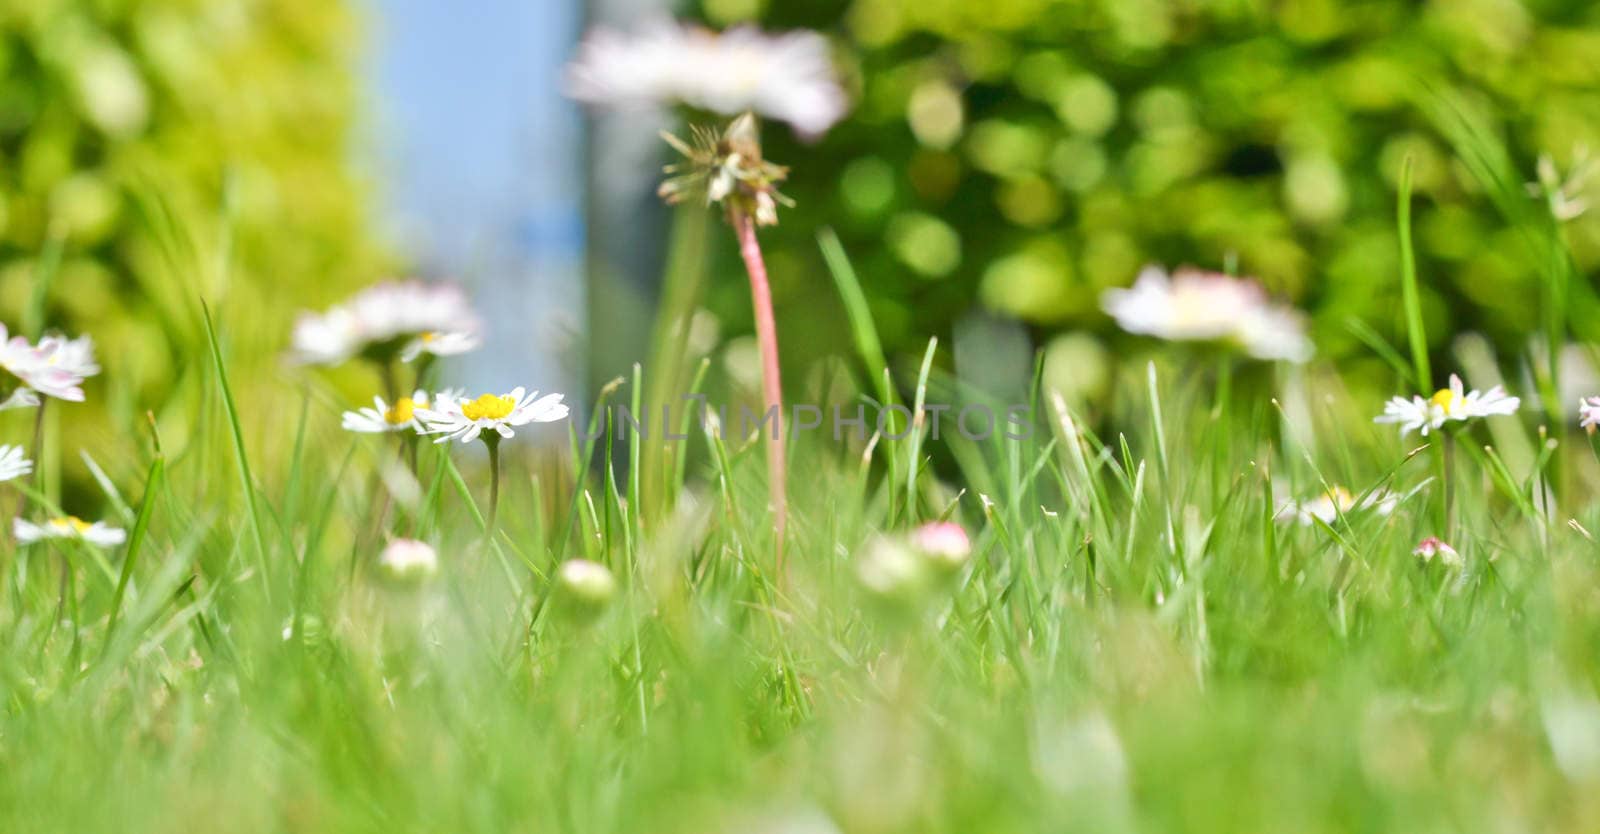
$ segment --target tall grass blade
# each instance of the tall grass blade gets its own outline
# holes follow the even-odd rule
[[[110,605],[110,611],[102,651],[102,657],[109,648],[115,634],[126,591],[143,550],[157,498],[161,493],[165,471],[165,459],[162,453],[157,449],[147,476],[144,496],[130,535],[127,549]]]
[[[240,485],[247,507],[251,533],[261,573],[262,582],[270,601],[272,591],[266,560],[267,551],[255,487],[238,410],[229,380],[225,363],[216,334],[209,306],[201,299],[201,304],[205,330],[228,420],[238,471]]]
[[[1412,199],[1413,161],[1407,156],[1402,168],[1397,199],[1397,218],[1400,252],[1403,307],[1414,370],[1422,393],[1430,393],[1433,379],[1428,352],[1428,344],[1425,332],[1412,235],[1411,204]]]

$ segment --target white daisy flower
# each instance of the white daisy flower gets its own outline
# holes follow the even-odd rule
[[[1580,400],[1579,405],[1580,427],[1593,430],[1600,422],[1600,397],[1591,397]]]
[[[426,390],[417,389],[411,396],[398,398],[391,406],[381,397],[374,397],[374,407],[343,412],[342,427],[346,430],[359,433],[387,433],[411,430],[421,433],[424,427],[416,418],[416,410],[428,408],[435,403],[454,403],[463,391],[459,389],[449,389],[432,396]]]
[[[818,33],[804,30],[769,35],[746,25],[719,32],[662,20],[631,34],[600,26],[586,34],[574,59],[567,67],[567,92],[573,98],[587,103],[623,107],[670,106],[680,104],[729,116],[750,111],[791,124],[801,135],[818,136],[843,117],[848,108],[846,95],[838,80],[827,40]]]
[[[480,323],[459,286],[407,281],[384,283],[367,288],[345,303],[320,314],[303,312],[294,326],[292,351],[296,360],[304,364],[333,365],[362,354],[382,361],[398,355],[407,361],[425,353],[444,355],[464,352],[476,347]],[[425,346],[436,341],[444,348],[431,351]]]
[[[1540,154],[1537,163],[1537,181],[1526,184],[1529,195],[1537,199],[1544,199],[1553,217],[1562,222],[1573,220],[1585,214],[1590,206],[1590,200],[1585,194],[1588,188],[1588,182],[1597,169],[1596,160],[1591,157],[1586,146],[1579,145],[1574,151],[1571,165],[1565,177],[1560,174],[1553,159],[1547,154]]]
[[[856,560],[855,566],[858,580],[869,593],[887,599],[900,598],[915,594],[925,583],[927,562],[905,543],[889,537],[876,537],[869,542],[863,552]]]
[[[1441,564],[1449,568],[1458,569],[1464,566],[1465,560],[1452,546],[1436,537],[1430,536],[1421,540],[1412,553],[1418,557],[1425,563],[1430,563],[1437,555]]]
[[[33,463],[25,457],[25,452],[20,446],[10,445],[0,445],[0,481],[8,481],[24,475],[30,474],[33,470]]]
[[[1173,341],[1226,342],[1236,344],[1254,358],[1306,362],[1313,352],[1302,314],[1290,307],[1273,303],[1259,284],[1252,280],[1189,268],[1181,268],[1169,276],[1163,268],[1152,264],[1142,270],[1131,288],[1107,290],[1102,297],[1102,307],[1126,331]]]
[[[34,393],[79,403],[85,399],[81,386],[85,377],[100,372],[92,357],[92,342],[86,337],[71,341],[59,336],[46,336],[36,347],[23,336],[8,337],[6,326],[0,323],[0,365],[21,383],[0,405],[0,410],[37,405],[38,400]]]
[[[0,400],[0,411],[21,408],[38,406],[40,402],[36,393],[28,388],[19,387],[13,390],[4,400]]]
[[[354,315],[345,307],[334,307],[321,314],[303,313],[297,318],[292,335],[292,353],[295,360],[301,364],[336,365],[359,353],[363,344],[363,336]]]
[[[35,350],[38,355],[40,364],[46,367],[55,368],[80,378],[92,377],[100,373],[101,369],[94,357],[94,348],[92,339],[88,334],[72,340],[60,335],[47,335],[41,339]]]
[[[1449,388],[1441,389],[1426,399],[1416,395],[1410,398],[1394,397],[1385,405],[1384,414],[1374,419],[1375,423],[1399,423],[1402,437],[1417,429],[1425,436],[1451,421],[1465,421],[1473,418],[1516,413],[1521,399],[1509,395],[1498,385],[1485,392],[1474,390],[1466,392],[1459,376],[1451,374]]]
[[[110,526],[100,521],[88,523],[72,515],[51,519],[39,525],[20,518],[14,519],[13,530],[19,544],[27,544],[49,539],[76,539],[101,547],[112,547],[122,544],[126,538],[126,533],[123,529]]]
[[[536,422],[552,422],[565,418],[569,412],[561,394],[549,394],[539,398],[538,392],[527,393],[525,388],[519,386],[506,395],[484,394],[473,400],[459,399],[448,402],[441,398],[434,409],[416,409],[415,417],[425,426],[423,433],[444,435],[435,442],[441,443],[454,439],[466,442],[477,440],[484,431],[492,431],[502,438],[514,437],[513,428]]]
[[[1275,519],[1281,522],[1296,521],[1303,526],[1310,526],[1317,520],[1330,525],[1340,516],[1359,510],[1373,509],[1380,517],[1392,514],[1400,499],[1400,495],[1388,490],[1374,490],[1358,501],[1358,497],[1341,486],[1333,486],[1312,500],[1303,502],[1287,501],[1282,504],[1275,515]]]
[[[435,576],[438,571],[438,558],[435,549],[425,542],[413,539],[397,538],[388,544],[379,556],[379,566],[386,578],[397,582],[408,583],[420,582]]]
[[[557,587],[565,594],[575,600],[594,607],[602,607],[615,595],[617,584],[614,575],[603,565],[586,559],[570,559],[562,563],[557,574]]]
[[[426,332],[411,340],[402,350],[399,356],[402,362],[412,362],[424,354],[432,356],[452,356],[471,352],[481,346],[481,339],[478,334],[470,332]]]

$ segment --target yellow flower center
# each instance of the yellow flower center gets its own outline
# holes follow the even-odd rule
[[[1352,508],[1355,499],[1353,495],[1346,489],[1340,486],[1334,486],[1326,492],[1326,498],[1336,507],[1342,512]]]
[[[1449,388],[1438,390],[1430,397],[1429,402],[1434,405],[1438,406],[1448,413],[1454,405],[1465,398],[1458,395]]]
[[[462,401],[462,413],[468,420],[493,419],[502,419],[510,415],[516,404],[516,400],[509,396],[499,396],[491,394],[483,394],[474,401]]]
[[[414,418],[414,412],[417,404],[412,398],[402,397],[386,410],[383,415],[386,422],[391,425],[401,425],[411,422]]]
[[[431,331],[420,333],[420,339],[424,344],[434,342],[439,337],[439,333]]]
[[[81,534],[88,530],[92,525],[75,516],[65,516],[53,519],[49,522],[50,526],[63,532],[69,532]]]

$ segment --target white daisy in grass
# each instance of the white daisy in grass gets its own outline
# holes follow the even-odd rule
[[[1384,413],[1373,420],[1377,423],[1396,423],[1400,425],[1402,438],[1417,429],[1425,436],[1452,421],[1466,421],[1474,418],[1514,414],[1520,406],[1520,398],[1508,395],[1499,384],[1485,392],[1476,390],[1466,391],[1460,377],[1452,373],[1448,388],[1440,389],[1427,399],[1418,396],[1393,398],[1385,404]]]
[[[616,107],[661,107],[679,104],[728,116],[750,111],[791,124],[799,133],[818,136],[844,116],[849,104],[837,77],[828,42],[821,34],[804,30],[769,35],[746,25],[718,33],[701,27],[660,20],[631,34],[603,26],[589,31],[567,69],[566,92],[579,101]]]
[[[1333,486],[1311,500],[1302,502],[1286,501],[1279,508],[1275,515],[1276,520],[1283,522],[1295,521],[1304,526],[1309,526],[1318,521],[1331,525],[1339,516],[1371,509],[1381,516],[1391,515],[1402,496],[1385,489],[1374,490],[1363,497],[1359,497],[1341,486]]]
[[[292,335],[292,354],[295,361],[302,364],[321,365],[337,365],[360,352],[363,341],[362,332],[352,312],[345,307],[334,307],[321,314],[303,313],[297,318]]]
[[[481,346],[481,338],[476,332],[429,332],[422,334],[413,339],[401,350],[400,361],[410,363],[425,354],[431,356],[452,356],[471,352]]]
[[[385,578],[401,583],[415,583],[431,578],[438,573],[438,557],[433,547],[424,541],[397,537],[386,546],[379,557],[379,567]]]
[[[1457,570],[1465,565],[1465,560],[1455,548],[1437,537],[1430,536],[1421,540],[1413,551],[1413,555],[1421,559],[1425,564],[1431,562],[1436,556],[1443,566]]]
[[[8,481],[24,475],[30,474],[33,470],[33,463],[25,457],[25,452],[20,446],[10,445],[0,445],[0,481]]]
[[[568,407],[562,403],[562,394],[550,394],[540,397],[537,391],[529,393],[521,386],[504,395],[484,394],[473,400],[459,399],[447,402],[441,398],[432,409],[417,409],[415,417],[424,425],[423,433],[443,435],[435,442],[442,443],[452,439],[471,443],[488,431],[502,438],[514,437],[514,428],[533,423],[559,421],[568,415]]]
[[[1564,176],[1558,170],[1553,158],[1547,154],[1542,154],[1538,157],[1536,170],[1538,179],[1526,185],[1528,193],[1536,199],[1544,199],[1551,214],[1558,221],[1571,221],[1581,216],[1590,208],[1590,201],[1586,193],[1593,175],[1600,170],[1599,160],[1591,156],[1587,147],[1580,145],[1574,149],[1568,173]]]
[[[1313,355],[1313,347],[1305,332],[1304,316],[1292,307],[1274,303],[1260,284],[1252,280],[1190,268],[1180,268],[1170,275],[1161,266],[1152,265],[1144,267],[1131,288],[1107,290],[1102,297],[1102,307],[1126,331],[1173,341],[1232,343],[1257,359],[1305,362]]]
[[[63,516],[38,524],[19,518],[13,520],[13,531],[20,544],[28,544],[44,540],[71,539],[79,540],[101,547],[112,547],[122,544],[127,537],[124,529],[113,527],[101,521],[90,523],[73,516]]]
[[[1580,427],[1593,431],[1600,423],[1600,397],[1591,397],[1580,400],[1579,405]]]
[[[11,391],[0,403],[0,411],[38,406],[40,402],[36,393],[26,387],[18,387]]]
[[[93,359],[92,341],[87,337],[71,340],[58,336],[46,336],[36,346],[22,336],[9,336],[7,328],[0,323],[0,366],[20,383],[0,404],[0,410],[38,405],[37,394],[74,402],[84,401],[84,393],[81,387],[85,377],[97,374],[100,369]]]
[[[94,348],[92,338],[87,335],[72,339],[56,334],[43,337],[35,348],[40,366],[58,369],[80,378],[92,377],[100,373],[101,369],[94,357]]]
[[[381,283],[363,290],[347,302],[320,313],[302,313],[294,326],[292,354],[302,364],[334,365],[358,356],[385,362],[397,357],[409,361],[425,354],[450,355],[476,348],[481,324],[460,287],[448,284],[430,284],[417,281]],[[429,344],[436,344],[442,347],[429,351]]]
[[[557,573],[556,583],[561,592],[574,600],[595,608],[601,608],[614,596],[617,589],[616,579],[609,569],[601,564],[586,559],[570,559],[562,563]]]
[[[385,433],[407,431],[423,432],[423,427],[416,417],[417,409],[427,409],[436,403],[454,403],[463,392],[459,389],[450,389],[431,395],[427,391],[419,389],[408,397],[401,397],[391,404],[386,402],[381,396],[374,397],[373,406],[343,413],[342,426],[345,430],[360,433]]]

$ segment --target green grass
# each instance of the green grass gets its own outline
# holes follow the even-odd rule
[[[546,435],[508,440],[498,530],[487,532],[483,449],[423,445],[414,477],[392,438],[342,434],[339,398],[313,376],[279,377],[228,338],[251,314],[223,302],[195,315],[208,340],[162,410],[115,426],[118,443],[81,458],[103,497],[21,490],[39,509],[101,505],[131,532],[124,549],[0,545],[0,831],[1118,832],[1593,831],[1600,823],[1600,524],[1600,464],[1585,437],[1539,413],[1539,392],[1527,391],[1522,415],[1460,425],[1451,452],[1371,423],[1382,403],[1325,365],[1281,369],[1157,348],[1123,361],[1110,404],[1082,413],[1032,375],[1033,437],[972,439],[916,422],[898,438],[793,439],[787,577],[776,577],[760,444],[697,428],[669,449],[621,431],[591,407]],[[978,380],[957,379],[939,340],[905,368],[888,369],[856,275],[835,237],[820,237],[859,355],[842,401],[996,405]],[[975,547],[961,572],[890,597],[867,593],[857,574],[877,543],[937,517],[961,522]],[[1392,390],[1409,393],[1433,360],[1486,388],[1503,366],[1551,388],[1550,374],[1469,342],[1430,357],[1408,253],[1403,280],[1411,362],[1360,321],[1350,329],[1393,369]],[[1356,511],[1308,527],[1275,521],[1279,503],[1335,488],[1403,494],[1393,514]],[[601,390],[599,403],[640,407],[707,384],[709,363],[682,356],[663,391],[640,369]],[[598,617],[587,617],[554,584],[561,561],[582,556],[610,567],[621,590]],[[384,582],[375,559],[390,536],[420,536],[439,547],[441,575],[416,587]],[[1466,559],[1459,572],[1411,555],[1423,536],[1445,534]],[[1402,246],[1408,246],[1409,204],[1401,190]]]
[[[14,554],[0,617],[0,829],[156,831],[780,831],[948,831],[1302,831],[1488,829],[1490,819],[1536,830],[1590,831],[1600,812],[1595,795],[1600,570],[1595,544],[1566,520],[1600,530],[1584,492],[1558,496],[1562,511],[1526,513],[1537,461],[1465,457],[1455,474],[1463,573],[1419,563],[1409,551],[1431,528],[1432,468],[1321,371],[1276,410],[1241,373],[1229,409],[1211,409],[1212,377],[1160,365],[1130,373],[1114,415],[1093,420],[1037,402],[1042,433],[1029,441],[881,440],[870,454],[915,462],[896,474],[862,466],[863,443],[797,442],[791,577],[774,582],[758,446],[696,435],[689,474],[659,518],[630,512],[634,481],[572,477],[613,441],[560,458],[511,441],[500,537],[485,550],[474,496],[483,497],[482,455],[424,449],[418,503],[390,509],[385,528],[424,534],[441,546],[443,575],[419,589],[377,581],[373,464],[393,459],[384,440],[337,437],[335,410],[313,402],[306,430],[328,454],[266,454],[253,491],[263,535],[256,540],[246,487],[222,456],[197,451],[259,434],[224,390],[187,449],[123,462],[113,472],[149,471],[120,484],[139,518],[127,561],[107,572],[80,550],[59,553],[75,572],[76,622],[57,622],[59,557],[40,547]],[[870,537],[949,509],[974,534],[975,556],[957,581],[892,611],[861,593],[853,564]],[[1412,493],[1392,516],[1352,513],[1328,526],[1281,526],[1270,519],[1277,495],[1314,496],[1325,480],[1358,492],[1381,486]],[[552,604],[550,578],[561,558],[582,555],[610,565],[625,590],[598,621],[585,623]],[[1597,467],[1578,438],[1556,450],[1591,488]],[[926,397],[976,398],[956,380],[923,371]],[[1487,437],[1477,423],[1459,445],[1476,449]]]

